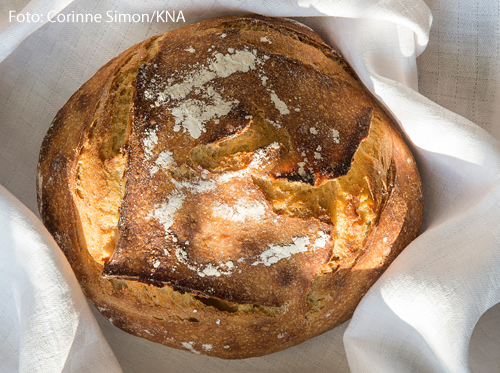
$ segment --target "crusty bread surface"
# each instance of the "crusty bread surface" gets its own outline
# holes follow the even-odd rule
[[[420,232],[423,206],[422,188],[414,158],[389,116],[369,94],[345,60],[309,28],[291,20],[247,15],[215,18],[179,28],[136,44],[106,64],[70,98],[51,124],[40,150],[37,182],[39,215],[66,255],[87,297],[114,325],[137,336],[190,352],[232,359],[265,355],[296,345],[347,321],[362,297],[392,261]]]

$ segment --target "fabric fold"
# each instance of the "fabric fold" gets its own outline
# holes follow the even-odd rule
[[[0,326],[0,361],[9,365],[0,367],[1,371],[35,371],[46,372],[86,370],[91,372],[89,364],[99,371],[119,372],[121,369],[103,336],[71,270],[65,258],[53,239],[33,213],[24,206],[4,188],[0,186],[0,280],[3,289],[0,295],[0,312],[2,319]]]

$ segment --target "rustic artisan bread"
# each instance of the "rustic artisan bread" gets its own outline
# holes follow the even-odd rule
[[[71,97],[55,118],[41,146],[38,173],[38,199],[40,216],[66,255],[87,297],[113,324],[133,334],[179,349],[225,358],[243,358],[271,353],[298,344],[349,319],[359,301],[388,265],[419,232],[422,216],[422,189],[414,159],[389,117],[373,100],[343,58],[306,27],[290,20],[251,16],[238,16],[212,19],[177,29],[137,44],[107,63]]]

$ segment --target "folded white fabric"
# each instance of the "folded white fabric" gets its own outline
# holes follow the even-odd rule
[[[94,318],[67,261],[55,242],[35,215],[0,185],[0,285],[0,371],[5,372],[75,372],[119,372],[121,369]]]
[[[432,13],[422,0],[313,0],[281,1],[253,4],[237,0],[222,0],[212,3],[200,1],[151,1],[147,3],[74,0],[62,13],[125,14],[181,11],[187,23],[219,15],[253,12],[274,16],[298,17],[317,31],[330,43],[336,45],[353,66],[365,84],[396,118],[411,143],[424,183],[425,211],[423,233],[397,259],[364,298],[350,323],[287,351],[261,358],[230,362],[199,356],[192,356],[130,336],[113,327],[97,314],[97,321],[125,371],[242,371],[416,372],[469,372],[468,354],[470,336],[480,316],[500,300],[500,145],[490,134],[466,119],[419,95],[416,59],[428,44]],[[58,22],[28,26],[0,23],[1,55],[8,56],[0,65],[0,180],[30,208],[35,211],[33,183],[38,146],[55,112],[86,79],[110,58],[132,44],[167,29],[182,26],[184,22],[106,22]],[[116,368],[116,361],[99,332],[64,259],[33,215],[25,208],[16,209],[18,204],[3,189],[0,194],[0,277],[5,285],[0,294],[0,343],[0,370],[38,367],[44,356],[50,356],[53,371],[91,367],[107,363],[106,372]],[[69,2],[33,0],[25,9],[54,9],[57,13]],[[479,12],[488,12],[486,5],[494,7],[495,1],[463,0]],[[461,48],[478,41],[469,38],[471,30],[465,29]],[[429,4],[455,7],[455,1],[429,0]],[[17,47],[30,31],[34,33]],[[474,96],[475,104],[485,104]]]

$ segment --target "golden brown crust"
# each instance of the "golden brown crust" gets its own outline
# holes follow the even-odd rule
[[[389,118],[366,91],[345,61],[311,30],[293,21],[249,15],[211,19],[139,43],[106,64],[72,96],[55,118],[42,144],[38,171],[39,209],[42,219],[66,255],[86,295],[113,324],[136,335],[177,348],[224,358],[241,358],[264,355],[296,345],[347,320],[365,292],[406,245],[419,233],[422,217],[422,193],[418,171],[412,155]]]

